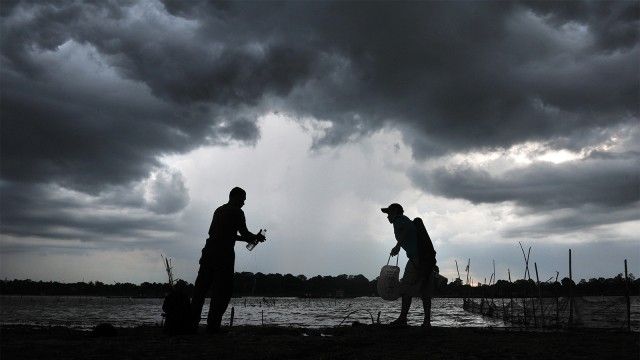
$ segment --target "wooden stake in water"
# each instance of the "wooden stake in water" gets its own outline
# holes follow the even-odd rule
[[[233,326],[234,318],[234,308],[232,305],[230,317],[230,321],[229,326],[231,327]]]
[[[513,286],[510,274],[510,270],[508,267],[509,292],[510,300],[509,304],[510,304],[509,314],[509,318],[513,324]]]
[[[521,243],[519,241],[519,244],[521,248],[525,262],[525,267],[524,280],[530,279],[529,266],[528,268],[530,255],[531,249],[531,247],[528,248],[528,251],[526,255],[523,247]]]
[[[627,319],[628,331],[631,331],[630,309],[630,300],[629,285],[627,269],[627,259],[624,260],[625,276],[625,289],[626,301]]]
[[[468,260],[467,268],[466,266],[467,278],[467,285],[469,286],[468,291],[468,296],[470,299],[472,295],[472,291],[471,287],[473,285],[469,283],[473,280],[470,277],[470,257]]]
[[[493,271],[490,282],[489,286],[491,286],[493,284],[494,286],[496,281],[495,276],[495,260],[492,260],[493,266]],[[491,294],[491,301],[493,307],[495,305],[494,301],[495,297],[495,286]]]
[[[534,321],[534,327],[538,327],[537,315],[536,314],[535,301],[533,295],[531,299],[532,308],[532,312]]]
[[[168,275],[168,281],[170,286],[172,287],[173,285],[173,275],[172,271],[173,269],[172,264],[172,260],[169,258],[162,255],[161,256],[165,264],[165,269]],[[83,277],[83,281],[84,283],[84,279]]]
[[[264,325],[264,310],[262,310],[261,313],[261,323],[263,327]]]
[[[573,324],[573,297],[572,290],[573,286],[572,277],[572,251],[573,250],[569,249],[569,300],[569,326],[570,328]]]
[[[554,290],[554,292],[556,296],[556,327],[560,327],[560,300],[558,297],[558,295],[557,290]],[[560,275],[560,272],[556,270],[556,284],[558,281],[558,275]]]
[[[534,262],[536,277],[536,283],[537,283],[539,299],[541,316],[541,327],[544,327],[544,310],[542,297],[541,286],[539,280],[538,272],[537,263]]]
[[[492,260],[493,266],[493,272],[491,278],[492,280],[490,281],[490,285],[496,283],[496,279],[495,264],[495,260]]]
[[[469,285],[470,277],[470,259],[469,257],[468,262],[466,269],[467,274],[466,281],[467,285]]]

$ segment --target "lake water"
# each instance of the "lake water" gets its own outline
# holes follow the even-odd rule
[[[0,324],[58,325],[83,329],[88,329],[99,323],[107,322],[120,327],[160,324],[162,320],[161,313],[162,299],[46,296],[0,296]],[[273,325],[315,328],[336,326],[349,314],[344,324],[349,324],[355,320],[365,323],[371,323],[371,315],[375,321],[379,311],[381,323],[387,323],[398,317],[401,301],[385,301],[379,298],[325,299],[269,298],[249,297],[245,298],[233,298],[222,323],[228,324],[232,305],[235,309],[234,325]],[[457,327],[499,327],[504,326],[502,321],[467,312],[462,309],[462,299],[434,298],[432,309],[432,324],[436,326]],[[412,326],[422,324],[422,304],[420,299],[414,299],[410,313],[409,322]],[[203,324],[208,310],[208,298],[203,311]]]
[[[162,299],[52,296],[0,296],[0,324],[57,325],[83,329],[90,329],[97,324],[105,322],[121,327],[131,327],[141,325],[156,325],[162,322]],[[398,317],[401,301],[385,301],[380,298],[367,297],[344,299],[319,298],[315,299],[246,297],[247,298],[233,298],[223,320],[223,324],[229,324],[231,306],[235,308],[234,325],[272,325],[314,328],[337,326],[343,321],[347,325],[357,320],[363,323],[371,323],[371,317],[375,321],[379,311],[381,323],[387,323]],[[581,326],[625,328],[626,324],[626,309],[623,297],[589,297],[576,300],[576,319],[585,323]],[[484,317],[475,313],[464,311],[462,305],[462,299],[452,298],[434,298],[432,309],[432,325],[444,327],[505,327],[503,321],[498,318]],[[409,318],[409,325],[418,325],[422,323],[422,304],[420,299],[414,299]],[[631,311],[632,327],[637,330],[640,326],[640,297],[632,297]],[[203,325],[208,311],[208,298],[203,310]]]

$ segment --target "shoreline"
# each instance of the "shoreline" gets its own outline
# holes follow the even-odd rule
[[[228,359],[301,359],[342,358],[388,359],[393,358],[416,359],[640,359],[640,337],[638,333],[612,330],[580,329],[557,331],[536,331],[512,328],[444,328],[436,327],[427,332],[417,327],[393,328],[377,325],[365,325],[356,323],[352,326],[317,329],[269,326],[241,326],[226,328],[229,332],[225,334],[206,334],[202,326],[198,334],[169,336],[163,333],[161,327],[145,326],[130,328],[116,328],[115,336],[97,337],[95,333],[63,327],[37,327],[25,325],[0,325],[0,358],[5,359],[31,359],[54,358],[77,359],[115,359],[119,358],[156,359],[160,358],[183,359],[203,356]]]
[[[2,293],[0,297],[58,297],[81,298],[99,298],[122,299],[164,299],[166,296],[135,296],[117,295],[65,294],[10,294]],[[258,298],[273,299],[297,299],[306,300],[310,299],[345,300],[363,298],[380,298],[376,295],[348,296],[337,297],[315,296],[302,296],[280,295],[239,295],[237,296],[232,296],[231,299],[254,299]],[[537,299],[541,297],[537,296],[518,297],[516,296],[510,297],[506,296],[498,297],[490,297],[477,295],[465,296],[457,296],[435,295],[431,299],[485,299],[489,300],[529,299]],[[603,298],[620,298],[625,295],[574,295],[574,297]],[[544,295],[540,298],[547,299],[566,298],[566,296],[554,296]],[[633,294],[629,297],[634,300],[640,299],[640,295]],[[413,299],[420,299],[416,295]],[[208,295],[205,299],[211,299]]]

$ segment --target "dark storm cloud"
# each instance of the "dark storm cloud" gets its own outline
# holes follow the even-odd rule
[[[202,43],[200,39],[179,32],[182,28],[155,22],[156,18],[136,20],[130,6],[117,7],[110,3],[34,3],[14,6],[3,23],[3,74],[2,177],[19,181],[55,180],[74,187],[99,188],[104,184],[117,184],[142,177],[157,165],[156,159],[159,154],[185,151],[221,137],[251,142],[259,136],[256,126],[245,118],[233,119],[242,106],[253,106],[265,93],[284,94],[299,75],[306,72],[310,60],[304,50],[285,48],[277,44],[261,49],[249,49],[246,44]],[[127,88],[125,83],[111,92],[100,93],[100,79],[91,78],[91,74],[80,74],[60,79],[56,64],[41,58],[40,54],[59,49],[70,41],[96,49],[95,55],[117,70],[119,76],[145,84],[156,97],[139,99],[140,88]],[[96,91],[90,94],[74,85],[82,82],[93,83]],[[24,166],[24,159],[30,159],[30,166]],[[114,97],[114,92],[126,94]]]
[[[578,149],[595,139],[582,135],[620,123],[628,123],[637,119],[638,69],[638,3],[630,2],[573,5],[580,11],[572,17],[572,6],[558,5],[557,14],[553,6],[521,3],[373,3],[267,4],[188,2],[166,2],[167,9],[175,15],[202,21],[201,34],[213,34],[232,29],[230,38],[236,43],[252,40],[283,42],[295,47],[304,45],[316,52],[315,73],[303,80],[281,103],[286,109],[329,121],[332,125],[318,145],[335,145],[389,124],[402,128],[417,158],[470,149],[505,147],[528,140],[537,140]]]
[[[62,188],[43,185],[26,185],[11,183],[2,183],[2,203],[0,207],[0,230],[4,236],[15,236],[34,237],[42,239],[42,246],[46,246],[48,239],[69,240],[77,240],[93,244],[108,242],[113,244],[137,246],[152,242],[157,244],[173,233],[175,222],[174,212],[180,210],[188,200],[188,194],[183,190],[184,186],[174,173],[152,181],[150,199],[145,199],[140,189],[116,188],[105,190],[98,196],[88,196]]]
[[[511,202],[519,206],[519,210],[514,212],[520,216],[543,215],[531,224],[522,224],[508,227],[500,233],[506,237],[542,237],[550,235],[577,232],[604,225],[640,220],[637,209],[640,202],[640,153],[633,151],[622,153],[607,153],[595,152],[585,159],[570,161],[558,164],[538,162],[497,174],[479,168],[466,165],[441,167],[426,171],[414,168],[410,174],[413,183],[427,192],[450,198],[464,199],[476,204]],[[616,235],[604,231],[602,237],[611,240],[616,240]],[[630,240],[622,235],[622,240]]]
[[[596,38],[597,45],[604,49],[612,49],[636,46],[638,39],[638,19],[640,15],[640,6],[632,1],[621,1],[609,2],[591,1],[587,2],[577,1],[553,2],[532,1],[526,3],[534,12],[547,17],[558,25],[562,25],[568,22],[573,22],[590,25]]]
[[[556,164],[545,162],[539,162],[523,167],[512,169],[497,175],[484,170],[467,166],[451,167],[441,167],[428,172],[414,170],[411,177],[414,183],[429,192],[447,197],[465,199],[475,203],[496,203],[510,201],[526,207],[547,209],[570,208],[590,204],[606,207],[625,207],[637,203],[640,198],[640,175],[638,171],[640,167],[640,153],[626,153],[624,154],[608,154],[607,160],[597,155],[585,159]]]
[[[0,7],[1,29],[0,171],[3,183],[0,196],[12,199],[14,186],[21,186],[20,198],[3,205],[2,225],[5,232],[28,234],[29,206],[42,206],[52,211],[65,205],[41,201],[41,187],[53,184],[109,201],[159,214],[175,213],[186,205],[183,182],[169,177],[155,187],[161,193],[178,192],[175,198],[144,199],[129,187],[161,169],[160,155],[182,153],[206,144],[253,143],[259,138],[256,116],[273,110],[325,120],[330,124],[315,146],[339,145],[389,125],[401,130],[417,158],[478,149],[504,148],[526,141],[541,141],[552,146],[578,149],[609,138],[613,130],[638,121],[638,2],[558,3],[456,2],[397,3],[290,2],[276,3],[188,1],[143,2],[125,1],[4,1]],[[636,156],[633,160],[598,160],[598,167],[612,172],[623,189],[607,198],[570,189],[573,175],[591,189],[609,191],[603,184],[604,172],[587,165],[572,165],[574,172],[558,167],[535,166],[526,171],[530,178],[511,173],[512,191],[502,191],[503,181],[479,172],[436,173],[436,178],[418,182],[430,191],[480,202],[515,201],[526,206],[577,206],[586,202],[615,207],[638,197],[629,188],[628,168],[638,165]],[[498,189],[455,190],[443,181],[466,182],[462,175]],[[566,192],[550,202],[536,199],[536,195],[556,192]],[[537,192],[526,187],[542,183],[545,178],[559,181],[559,185],[545,185]],[[43,224],[65,220],[45,215]]]
[[[556,211],[544,219],[536,221],[531,224],[509,228],[501,232],[504,237],[517,237],[521,238],[542,237],[558,234],[573,233],[579,232],[589,229],[589,235],[597,235],[602,240],[622,240],[626,241],[638,239],[617,235],[611,231],[597,230],[593,230],[596,227],[613,224],[618,224],[630,221],[636,221],[640,218],[638,213],[637,206],[620,207],[616,208],[606,207],[595,205],[585,205],[578,207]]]

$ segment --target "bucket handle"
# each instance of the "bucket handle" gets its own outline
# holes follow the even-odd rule
[[[396,257],[396,267],[398,266],[399,254]],[[390,253],[387,263],[388,266],[391,258],[391,255]]]

